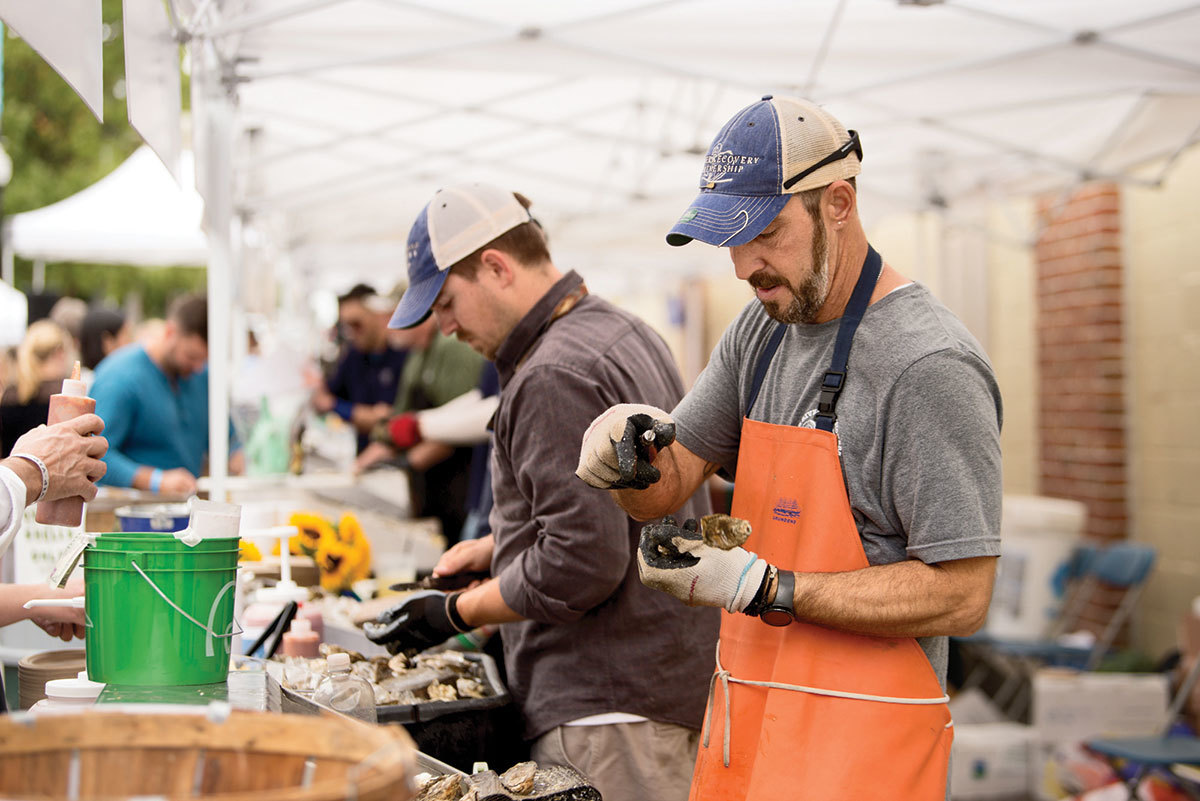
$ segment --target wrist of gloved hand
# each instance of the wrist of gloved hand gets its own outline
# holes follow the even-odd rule
[[[638,556],[639,577],[646,586],[667,592],[691,606],[711,606],[722,607],[731,612],[742,612],[749,606],[759,591],[769,565],[754,553],[740,547],[723,550],[704,544],[695,520],[687,520],[681,528],[670,516],[657,523],[644,527],[639,541]]]
[[[651,464],[656,452],[668,446],[675,440],[675,424],[668,413],[656,407],[640,404],[620,404],[610,408],[593,420],[584,434],[576,475],[590,485],[599,489],[647,488],[661,477],[660,471]],[[653,432],[648,442],[646,436],[647,432]]]
[[[430,590],[415,593],[396,605],[381,613],[375,621],[364,624],[363,630],[369,640],[386,646],[391,654],[412,648],[422,650],[441,643],[461,630],[452,619],[451,612],[452,597],[442,592]]]
[[[388,434],[393,445],[403,450],[413,447],[422,440],[419,423],[416,415],[412,413],[404,413],[393,417],[389,420],[387,426]]]

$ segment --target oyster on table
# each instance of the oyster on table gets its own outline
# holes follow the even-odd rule
[[[445,775],[434,779],[424,786],[413,801],[460,801],[466,789],[464,778],[459,773]]]
[[[526,795],[533,789],[535,775],[537,771],[537,764],[532,761],[526,761],[513,766],[499,777],[504,788],[517,795]]]
[[[440,682],[433,682],[428,687],[426,692],[431,701],[453,701],[458,699],[458,695],[455,687],[449,684],[445,684]]]
[[[479,680],[467,677],[458,677],[455,682],[455,688],[460,698],[482,698],[487,697],[487,693],[485,685]]]
[[[699,520],[701,534],[705,543],[710,546],[723,550],[727,550],[744,545],[751,532],[751,527],[749,521],[723,514],[711,514],[703,517]]]

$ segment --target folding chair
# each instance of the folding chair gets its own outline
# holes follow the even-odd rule
[[[1175,695],[1168,710],[1167,720],[1160,735],[1155,737],[1123,738],[1107,738],[1092,740],[1087,743],[1088,748],[1110,760],[1125,760],[1137,764],[1137,768],[1129,778],[1123,781],[1126,787],[1129,801],[1136,801],[1138,785],[1150,770],[1158,768],[1174,774],[1176,765],[1200,767],[1200,737],[1193,735],[1182,735],[1170,736],[1170,732],[1180,714],[1200,674],[1200,657],[1196,657]],[[1180,787],[1194,799],[1200,799],[1200,795],[1191,790],[1185,781]]]
[[[1012,719],[1019,719],[1027,711],[1029,700],[1029,680],[1038,667],[1059,666],[1094,671],[1109,652],[1121,629],[1131,616],[1156,560],[1156,551],[1150,546],[1121,542],[1102,548],[1086,545],[1076,551],[1072,569],[1078,577],[1064,601],[1061,613],[1047,628],[1042,638],[1034,641],[1005,640],[989,636],[959,639],[979,660],[962,688],[979,686],[988,670],[997,672],[1005,678],[992,699]],[[1089,647],[1066,645],[1056,640],[1059,636],[1082,628],[1098,595],[1114,591],[1122,597]]]

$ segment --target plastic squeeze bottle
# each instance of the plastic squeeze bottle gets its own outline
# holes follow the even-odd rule
[[[319,656],[320,637],[313,629],[311,623],[308,619],[297,617],[292,621],[289,631],[284,634],[282,640],[282,651],[284,655],[298,657],[315,658]]]
[[[377,722],[377,713],[374,692],[370,684],[364,679],[351,672],[349,656],[345,653],[332,653],[327,658],[326,677],[322,680],[312,698],[314,703],[351,717],[371,723]]]
[[[52,425],[95,411],[96,403],[94,399],[87,396],[85,382],[80,379],[80,363],[76,361],[70,379],[64,379],[61,393],[52,395],[50,399],[47,423]],[[43,501],[37,504],[35,518],[38,523],[73,527],[81,524],[84,502],[82,495],[50,501]]]

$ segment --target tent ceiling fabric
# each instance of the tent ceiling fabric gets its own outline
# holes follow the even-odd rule
[[[1179,0],[1144,0],[1136,4],[1103,0],[975,0],[905,3],[882,0],[792,0],[731,7],[711,0],[477,3],[472,0],[230,0],[197,4],[204,16],[190,20],[191,34],[220,51],[237,102],[236,199],[239,208],[280,235],[284,248],[326,253],[331,242],[401,243],[418,208],[443,183],[474,178],[524,191],[559,240],[653,248],[696,190],[703,151],[725,118],[764,93],[797,93],[816,99],[861,133],[864,144],[863,206],[870,215],[1058,187],[1091,177],[1133,180],[1135,167],[1171,157],[1200,138],[1200,5]],[[175,0],[174,13],[188,23],[190,8]]]

